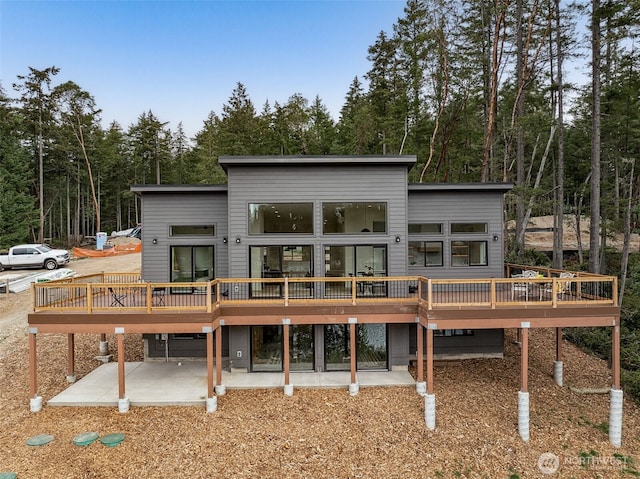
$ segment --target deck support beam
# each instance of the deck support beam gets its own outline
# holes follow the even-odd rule
[[[424,381],[424,353],[423,349],[424,340],[423,327],[418,321],[417,326],[417,340],[416,363],[416,376],[417,374],[416,390],[418,394],[423,395],[426,393],[426,384]]]
[[[215,340],[216,372],[216,379],[215,392],[220,396],[225,395],[226,391],[225,387],[222,383],[222,324],[215,329]]]
[[[119,412],[124,413],[128,412],[129,408],[129,401],[125,394],[125,358],[124,335],[124,328],[115,328],[116,338],[117,338],[118,360],[118,404]]]
[[[425,423],[428,429],[434,430],[436,426],[436,408],[434,388],[434,361],[433,357],[434,353],[434,331],[437,327],[437,325],[432,323],[428,325],[427,332],[427,382],[425,398]]]
[[[29,328],[29,357],[30,379],[30,408],[31,412],[39,412],[42,408],[42,397],[37,395],[37,353],[36,340],[37,328]]]
[[[348,318],[349,325],[350,337],[350,371],[351,375],[349,388],[349,392],[351,396],[357,395],[359,391],[359,386],[357,382],[356,370],[357,366],[356,358],[357,352],[356,330],[357,318]]]
[[[289,349],[290,331],[290,320],[286,318],[283,321],[283,352],[284,382],[284,394],[288,396],[293,396],[293,386],[290,382],[290,353]]]
[[[523,322],[520,329],[521,343],[521,388],[518,394],[518,432],[523,441],[529,442],[529,403],[528,380],[528,357],[529,323]]]
[[[210,327],[204,327],[203,331],[206,335],[207,372],[207,387],[206,408],[206,412],[215,412],[217,409],[217,398],[214,394],[214,381],[213,377],[214,359],[214,348],[213,329]]]

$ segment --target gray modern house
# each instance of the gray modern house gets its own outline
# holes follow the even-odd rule
[[[253,299],[280,297],[282,278],[372,278],[371,282],[359,282],[357,294],[373,298],[389,296],[388,284],[375,278],[393,277],[464,278],[500,278],[504,276],[504,195],[513,184],[408,184],[408,173],[416,160],[415,156],[333,156],[259,157],[229,156],[218,159],[228,176],[227,185],[138,185],[131,189],[141,197],[143,230],[142,277],[147,282],[206,282],[220,278],[252,278],[248,294]],[[349,328],[347,324],[293,324],[290,337],[291,370],[314,371],[349,370]],[[283,342],[282,325],[256,325],[224,327],[221,350],[228,367],[253,372],[283,370]],[[417,344],[415,323],[395,324],[357,324],[358,370],[406,368],[416,356]],[[452,329],[435,331],[435,356],[458,357],[500,357],[503,352],[503,329]],[[189,358],[206,356],[206,346],[203,334],[145,334],[145,358]],[[335,297],[335,287],[349,286],[349,282],[310,283],[298,282],[294,284],[299,298]],[[232,297],[237,291],[224,290],[221,294]]]

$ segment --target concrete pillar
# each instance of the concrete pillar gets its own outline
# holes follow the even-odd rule
[[[130,403],[129,399],[125,397],[118,399],[118,409],[120,413],[126,413],[129,411]]]
[[[435,430],[436,424],[436,414],[435,394],[424,394],[425,402],[425,421],[426,425],[429,430]]]
[[[356,383],[350,383],[349,386],[349,394],[352,396],[354,396],[358,394],[359,392],[359,385],[356,381]]]
[[[418,381],[420,382],[416,382],[416,391],[419,395],[423,396],[425,395],[427,391],[427,387],[426,382],[422,381]]]
[[[609,432],[609,439],[612,445],[619,448],[621,445],[622,421],[623,401],[623,391],[620,389],[614,389],[612,388],[610,392],[610,409]]]
[[[285,384],[284,387],[284,394],[289,397],[293,395],[293,393],[294,389],[292,384]]]
[[[30,399],[30,411],[33,412],[40,412],[42,409],[43,402],[43,398],[40,396],[35,396]]]
[[[105,341],[100,341],[99,346],[99,353],[104,356],[109,354],[109,352],[108,341],[104,340]]]
[[[520,436],[525,442],[529,442],[529,392],[519,391],[518,394],[518,431]]]
[[[562,387],[563,385],[563,362],[561,361],[554,361],[553,376],[554,380],[558,386]]]
[[[206,412],[209,413],[216,412],[217,410],[217,396],[212,396],[214,397],[210,397],[206,398]]]
[[[226,393],[226,388],[223,384],[219,384],[215,386],[215,393],[219,396],[224,396]]]

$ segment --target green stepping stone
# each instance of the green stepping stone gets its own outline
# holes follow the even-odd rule
[[[29,438],[27,441],[27,445],[32,446],[40,446],[45,445],[51,442],[54,438],[54,436],[49,434],[42,434]]]
[[[114,434],[109,434],[102,437],[100,440],[102,444],[108,447],[112,447],[116,446],[121,443],[125,439],[125,435],[121,433],[112,433]]]
[[[2,472],[4,473],[0,473],[0,479],[16,479],[17,477],[17,473],[11,472]]]
[[[94,442],[100,435],[96,432],[88,432],[77,435],[72,439],[73,443],[77,446],[86,446]]]

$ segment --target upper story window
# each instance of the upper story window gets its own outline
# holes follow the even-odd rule
[[[170,228],[170,236],[215,236],[215,229],[214,225],[171,225]]]
[[[253,203],[249,205],[249,234],[257,235],[262,234],[309,234],[313,233],[313,203]]]
[[[472,266],[488,266],[487,245],[487,241],[451,241],[451,266],[455,267]]]
[[[452,234],[486,234],[488,230],[488,226],[487,223],[451,223],[450,228]]]
[[[442,234],[443,230],[443,226],[442,223],[409,223],[408,228],[408,234]]]
[[[341,202],[339,203],[323,203],[322,207],[323,213],[323,234],[330,234],[387,233],[387,217],[386,212],[387,206],[386,202]]]

